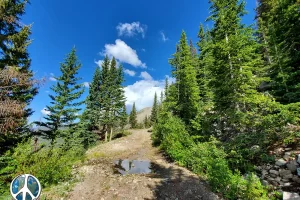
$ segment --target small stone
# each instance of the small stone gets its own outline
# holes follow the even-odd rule
[[[300,198],[300,197],[297,193],[283,192],[283,200],[299,200]]]
[[[293,149],[291,148],[285,148],[285,151],[291,151]]]
[[[289,180],[287,179],[282,179],[282,182],[287,183],[285,182],[289,182]]]
[[[260,181],[262,182],[262,185],[267,186],[269,185],[268,181],[264,180]]]
[[[297,175],[300,176],[300,168],[297,168]]]
[[[279,175],[279,172],[275,170],[270,170],[270,172],[269,170],[270,174],[272,174]]]
[[[281,179],[280,177],[276,177],[275,180],[276,182],[280,183]]]
[[[275,178],[279,175],[274,174],[270,174],[270,175],[272,178]],[[276,179],[274,179],[274,180],[275,180]]]
[[[275,165],[276,165],[280,167],[286,165],[287,163],[284,159],[280,159],[276,161]]]
[[[289,155],[285,155],[283,156],[284,160],[289,161],[290,160],[290,156]]]
[[[296,175],[294,176],[293,176],[292,180],[297,183],[300,183],[300,178]]]
[[[296,161],[294,160],[293,160],[288,163],[287,164],[287,168],[293,173],[295,173],[297,171],[297,167],[298,165]]]
[[[282,185],[285,187],[291,186],[291,183],[289,182],[285,183]]]
[[[290,170],[280,170],[279,173],[281,177],[291,174],[292,174]]]
[[[292,179],[293,177],[293,175],[291,174],[289,174],[284,176],[283,175],[283,179]]]
[[[291,152],[285,152],[285,155],[291,156]]]

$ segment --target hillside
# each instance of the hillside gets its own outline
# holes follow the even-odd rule
[[[148,107],[144,108],[137,112],[137,120],[139,123],[143,122],[144,118],[145,120],[145,116],[146,116],[150,117],[151,115],[151,113],[152,107]]]

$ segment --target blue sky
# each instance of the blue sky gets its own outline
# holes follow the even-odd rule
[[[125,70],[125,91],[129,108],[135,100],[138,109],[152,105],[153,97],[155,91],[159,93],[163,90],[165,76],[170,76],[171,68],[168,63],[168,59],[174,52],[182,30],[186,32],[189,39],[196,43],[200,22],[204,23],[205,19],[209,16],[209,7],[208,0],[190,0],[186,1],[172,0],[153,0],[149,1],[133,0],[126,1],[120,0],[101,1],[97,0],[82,1],[66,0],[31,0],[31,4],[27,6],[26,13],[21,20],[25,24],[32,24],[32,43],[28,49],[32,60],[32,68],[37,78],[46,77],[47,81],[39,90],[39,94],[35,98],[31,105],[35,113],[30,117],[30,121],[39,120],[46,112],[42,110],[51,102],[47,94],[51,93],[50,86],[56,83],[52,76],[60,76],[59,65],[75,44],[78,57],[82,65],[79,74],[82,78],[82,83],[91,81],[93,73],[105,54],[116,57],[118,62],[122,63]],[[249,0],[246,6],[249,14],[243,18],[245,23],[250,24],[254,22],[254,15],[255,1]],[[85,98],[88,92],[88,87],[82,97]]]

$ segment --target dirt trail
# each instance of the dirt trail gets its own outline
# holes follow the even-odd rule
[[[85,199],[90,200],[149,200],[155,199],[170,200],[176,199],[181,200],[195,199],[212,200],[219,198],[210,191],[206,183],[202,181],[195,175],[189,171],[174,164],[166,161],[156,148],[152,147],[150,133],[145,130],[132,130],[132,135],[112,141],[112,142],[97,146],[86,153],[90,160],[87,165],[83,166],[79,169],[85,176],[82,182],[77,184],[69,195],[68,199],[73,200]],[[124,176],[114,173],[113,166],[113,161],[119,159],[150,160],[153,164],[156,173],[145,175],[128,175]]]

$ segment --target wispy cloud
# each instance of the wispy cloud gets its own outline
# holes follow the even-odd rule
[[[134,75],[135,77],[136,72],[132,70],[126,69],[124,69],[124,73],[128,75],[133,77]]]
[[[42,114],[45,115],[50,115],[52,113],[48,110],[46,109],[48,108],[43,108],[41,111]]]
[[[84,82],[83,85],[87,88],[89,88],[90,85],[89,82]]]
[[[144,71],[143,73],[142,71],[140,77],[146,80],[152,80],[153,78],[152,77],[148,72]]]
[[[102,68],[102,66],[103,60],[102,60],[95,61],[95,65],[96,63],[98,67]]]
[[[139,22],[133,22],[131,23],[119,23],[117,27],[116,27],[119,36],[124,36],[133,37],[134,35],[141,34],[144,39],[146,33],[147,27],[147,26],[142,24]]]
[[[169,38],[165,35],[164,31],[160,31],[161,38],[163,42],[165,42],[169,40]]]
[[[50,81],[54,81],[54,82],[58,80],[55,78],[54,77],[54,73],[50,73],[49,81],[50,79]]]
[[[111,57],[115,57],[116,58],[118,62],[125,63],[129,64],[135,67],[147,68],[146,64],[141,61],[138,56],[136,50],[133,49],[129,46],[123,41],[119,39],[118,38],[115,42],[115,44],[107,44],[105,45],[105,49],[100,54],[104,56],[105,55],[106,55],[111,58]]]

